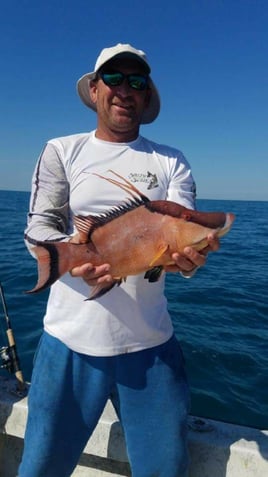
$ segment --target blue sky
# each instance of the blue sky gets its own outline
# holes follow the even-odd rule
[[[65,1],[53,0],[42,1],[11,0],[1,5],[0,32],[0,102],[1,106],[0,173],[0,189],[30,190],[31,175],[38,156],[45,142],[50,138],[95,129],[96,115],[81,103],[76,92],[76,80],[85,73],[93,70],[96,58],[103,47],[111,46],[119,42],[130,44],[146,51],[152,67],[152,76],[160,91],[162,106],[160,115],[154,123],[142,127],[140,133],[158,142],[174,146],[182,150],[192,166],[199,198],[262,200],[268,200],[268,4],[265,0],[192,0],[129,2],[120,0],[96,2],[88,0]]]

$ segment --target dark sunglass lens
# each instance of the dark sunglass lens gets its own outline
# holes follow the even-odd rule
[[[125,78],[126,78],[130,87],[136,90],[143,91],[141,90],[147,89],[146,88],[148,84],[148,79],[146,76],[138,74],[132,74],[126,75],[120,72],[101,72],[100,76],[105,84],[108,86],[112,87],[114,86],[118,86],[122,84]]]
[[[143,90],[147,87],[148,81],[147,77],[142,75],[138,75],[132,74],[128,76],[128,81],[130,86],[134,89],[139,90]]]
[[[115,86],[119,85],[123,82],[124,76],[119,72],[115,72],[113,73],[102,73],[101,76],[102,79],[105,84],[109,86]]]

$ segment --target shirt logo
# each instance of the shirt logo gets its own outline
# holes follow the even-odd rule
[[[150,190],[159,187],[157,176],[157,175],[147,171],[147,174],[139,173],[131,173],[129,176],[130,181],[134,183],[136,182],[140,182],[148,184],[147,189]]]

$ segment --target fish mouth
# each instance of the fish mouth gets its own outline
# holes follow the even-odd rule
[[[212,231],[212,232],[215,236],[219,238],[227,234],[231,227],[235,219],[235,215],[231,213],[226,213],[226,217],[224,225],[213,230]],[[208,246],[208,241],[207,236],[202,239],[192,244],[192,247],[198,251],[202,250],[203,249]]]
[[[235,219],[235,215],[231,213],[227,213],[226,216],[225,224],[220,228],[218,229],[217,236],[220,237],[226,234],[230,229]]]

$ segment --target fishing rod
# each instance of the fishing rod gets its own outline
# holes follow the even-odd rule
[[[8,345],[0,348],[0,359],[2,363],[0,367],[7,369],[10,373],[15,374],[17,381],[17,391],[21,392],[25,391],[26,386],[20,366],[19,358],[17,352],[15,340],[12,328],[10,319],[8,315],[7,307],[5,298],[3,288],[0,281],[0,292],[2,304],[6,322],[6,330]]]

